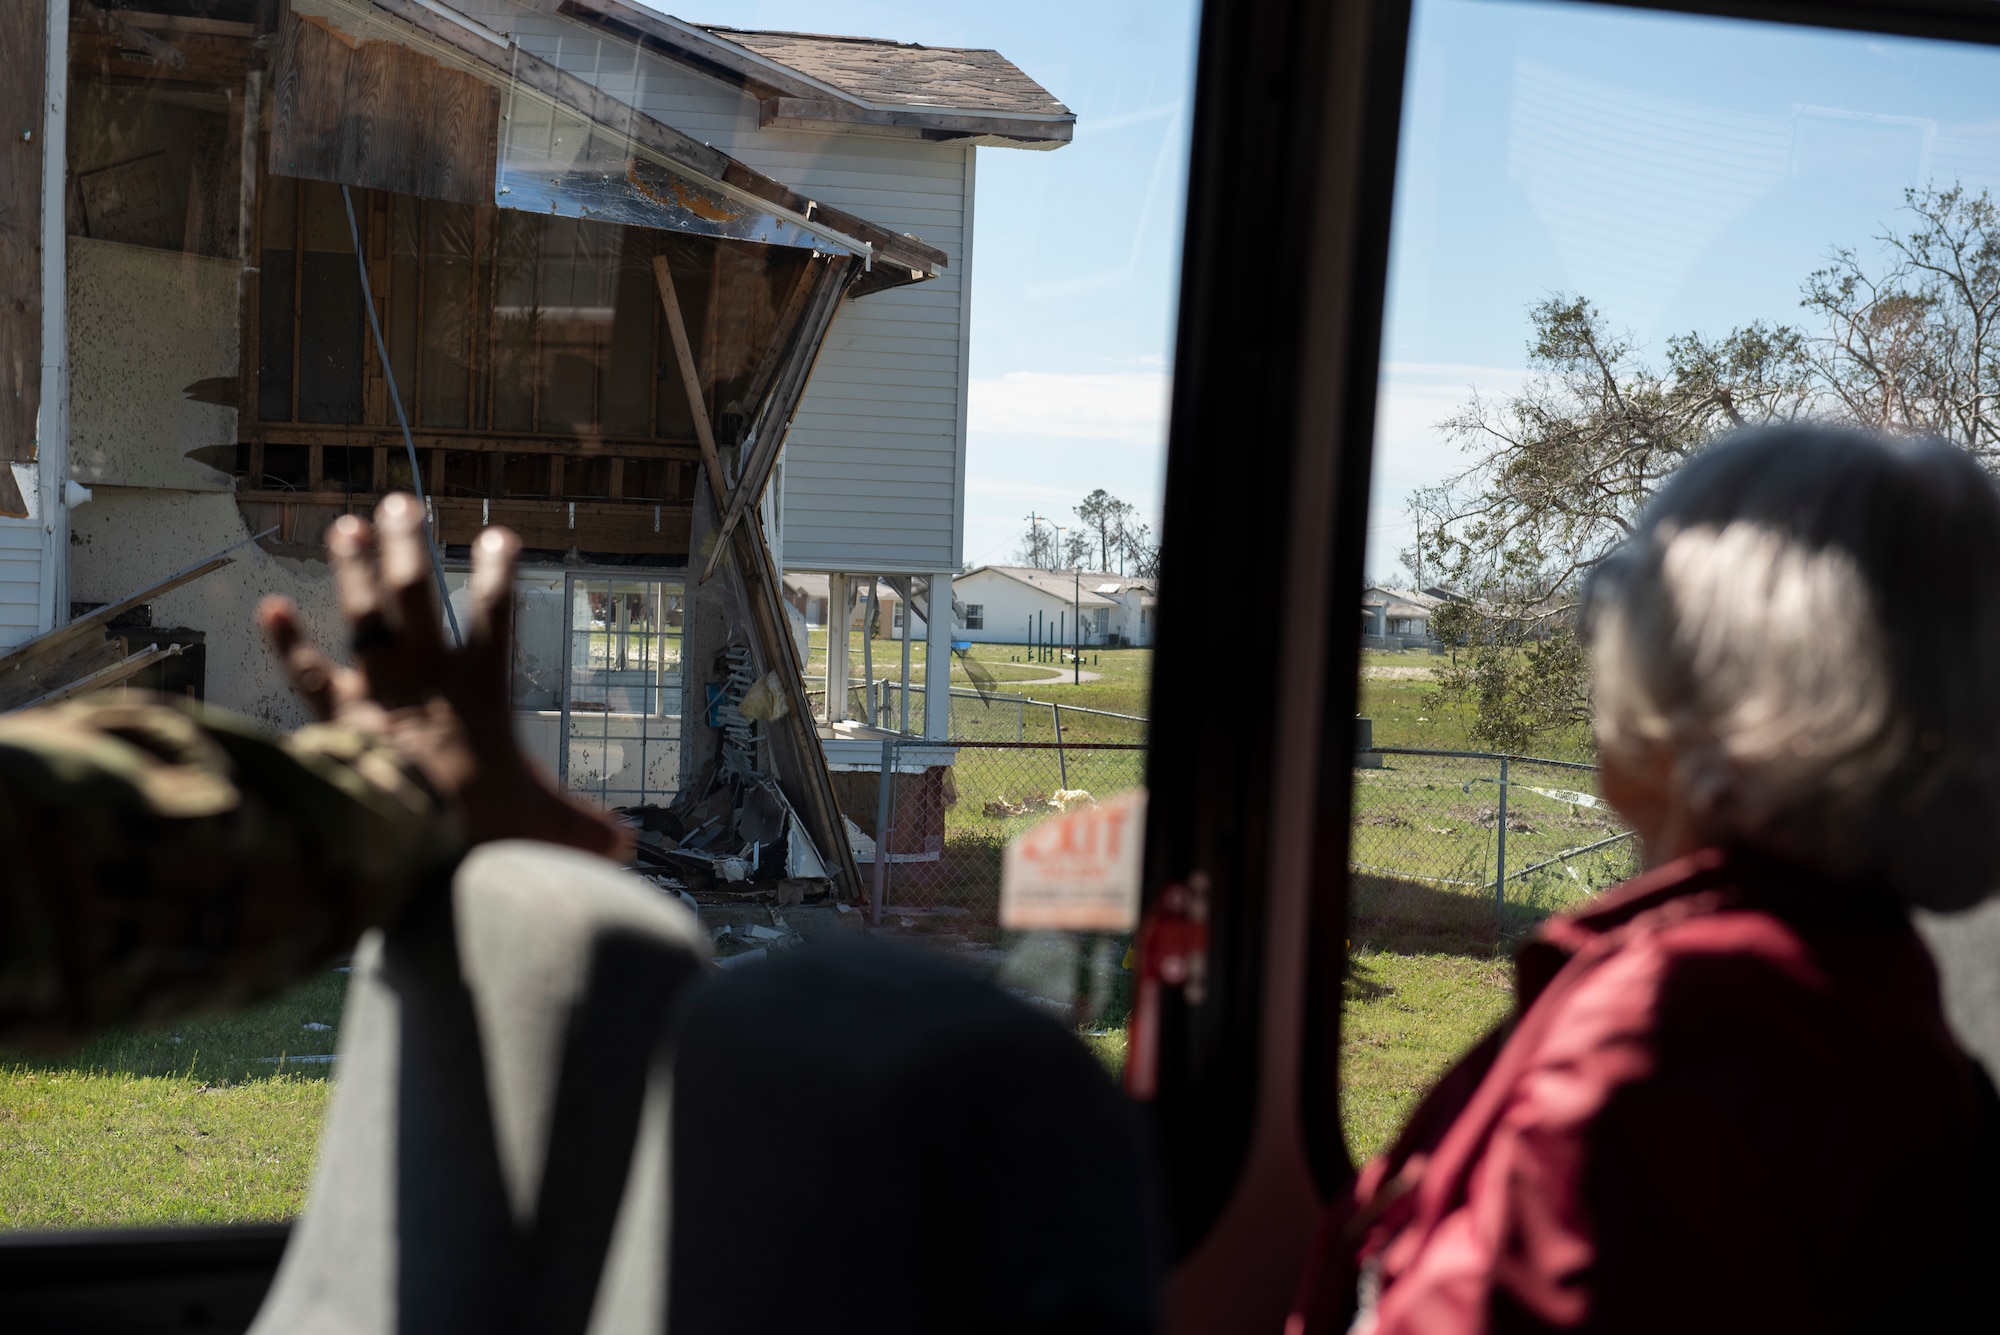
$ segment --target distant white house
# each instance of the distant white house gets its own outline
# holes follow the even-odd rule
[[[1431,627],[1433,613],[1451,599],[1442,592],[1370,587],[1362,591],[1360,631],[1364,648],[1399,649],[1428,647],[1437,642]]]
[[[977,566],[958,577],[953,589],[962,609],[962,623],[953,629],[955,638],[976,642],[1024,644],[1040,642],[1068,645],[1079,619],[1082,628],[1073,641],[1089,647],[1150,646],[1154,635],[1156,582],[1105,572],[1053,571],[1026,567]]]

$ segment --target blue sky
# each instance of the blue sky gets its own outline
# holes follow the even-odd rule
[[[1583,293],[1654,353],[1673,335],[1693,330],[1716,334],[1758,318],[1812,327],[1798,305],[1799,285],[1837,243],[1870,256],[1884,227],[1899,226],[1903,189],[1930,181],[2000,188],[2000,50],[1581,5],[1417,0],[1399,164],[1368,571],[1390,576],[1411,536],[1403,497],[1453,470],[1463,458],[1432,429],[1474,389],[1501,396],[1520,385],[1527,308],[1551,292]]]
[[[648,0],[656,7],[693,22],[877,37],[1000,50],[1079,115],[1075,141],[1055,152],[979,149],[973,275],[971,395],[965,559],[968,566],[1010,557],[1032,509],[1067,522],[1072,505],[1099,486],[1139,506],[1157,531],[1164,460],[1165,410],[1178,272],[1196,15],[1192,0],[943,0],[933,3],[853,0]]]

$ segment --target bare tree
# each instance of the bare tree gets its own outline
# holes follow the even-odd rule
[[[1085,527],[1095,532],[1098,557],[1098,569],[1108,571],[1120,535],[1136,513],[1136,507],[1098,487],[1074,508],[1074,512]]]
[[[1806,416],[1947,439],[2000,471],[2000,205],[1956,184],[1906,190],[1907,230],[1886,230],[1879,263],[1842,247],[1803,283],[1801,306],[1821,322],[1817,335],[1758,322],[1715,341],[1694,333],[1668,341],[1663,362],[1655,369],[1581,297],[1553,296],[1531,311],[1530,380],[1519,394],[1494,402],[1476,397],[1439,427],[1471,456],[1467,468],[1411,499],[1420,540],[1404,562],[1470,595],[1436,614],[1432,627],[1454,647],[1431,706],[1465,705],[1473,715],[1472,735],[1483,744],[1511,748],[1583,724],[1587,715],[1587,664],[1575,635],[1573,613],[1580,577],[1630,532],[1641,508],[1681,464],[1727,429]]]
[[[2000,455],[2000,414],[1996,414],[1996,394],[2000,394],[2000,211],[1986,190],[1973,195],[1957,184],[1945,189],[1929,186],[1905,190],[1905,211],[1915,218],[1908,233],[1891,230],[1880,238],[1889,266],[1872,276],[1852,249],[1836,249],[1829,266],[1810,275],[1801,305],[1825,319],[1826,333],[1813,344],[1815,370],[1831,401],[1827,414],[1882,430],[1923,432],[1956,443],[1992,466]]]
[[[1014,565],[1053,570],[1061,566],[1055,526],[1043,517],[1032,515],[1027,518],[1027,526],[1022,535],[1014,556]]]
[[[1495,747],[1519,748],[1528,738],[1576,726],[1587,716],[1587,680],[1574,629],[1575,597],[1583,574],[1632,531],[1639,512],[1667,477],[1723,431],[1801,416],[1814,400],[1815,375],[1802,333],[1758,322],[1715,341],[1694,333],[1670,340],[1661,366],[1647,364],[1630,338],[1614,333],[1587,299],[1558,295],[1532,308],[1528,355],[1531,377],[1521,393],[1496,403],[1476,397],[1439,427],[1473,458],[1467,468],[1411,499],[1421,543],[1411,559],[1469,598],[1439,610],[1432,627],[1454,647],[1432,705],[1469,705],[1474,740]]]
[[[1114,550],[1119,559],[1119,573],[1150,580],[1158,578],[1159,549],[1149,525],[1135,522],[1128,516],[1114,536],[1115,544]]]
[[[1090,568],[1090,561],[1097,548],[1090,533],[1082,531],[1070,531],[1063,540],[1061,568],[1079,570]]]

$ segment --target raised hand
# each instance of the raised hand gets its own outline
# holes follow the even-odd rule
[[[587,810],[556,791],[529,763],[514,738],[509,682],[517,537],[503,528],[486,528],[474,544],[470,585],[471,621],[461,648],[446,644],[432,575],[422,507],[414,497],[398,493],[381,500],[374,525],[354,516],[343,517],[329,529],[328,548],[341,608],[351,628],[352,667],[338,666],[306,639],[291,601],[270,597],[259,608],[259,622],[299,693],[319,719],[340,722],[387,740],[459,815],[470,843],[519,838],[562,844],[620,859],[629,849],[629,833],[606,816]]]

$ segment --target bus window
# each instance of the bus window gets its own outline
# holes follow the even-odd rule
[[[280,730],[306,722],[252,622],[258,598],[280,593],[337,645],[326,530],[396,490],[421,493],[452,634],[464,628],[470,546],[492,525],[522,538],[511,673],[517,740],[551,782],[632,827],[646,891],[691,908],[728,969],[863,929],[945,952],[1057,1019],[1114,1072],[1124,1056],[1131,922],[1080,932],[1003,930],[998,895],[1004,848],[1044,820],[1138,792],[1146,779],[1167,407],[1197,5],[1122,3],[1088,7],[721,3],[687,25],[658,5],[526,0],[135,0],[115,6],[31,4],[0,24],[9,158],[52,173],[45,208],[0,212],[0,255],[39,254],[13,230],[61,239],[43,291],[51,401],[0,421],[0,439],[36,442],[0,485],[0,649],[233,548],[232,560],[113,623],[128,653],[169,641],[203,664],[187,693]],[[0,1050],[0,1228],[31,1229],[284,1220],[300,1210],[343,1059],[344,960],[260,1008],[117,1030],[67,1053]]]
[[[1381,1151],[1435,1077],[1510,1010],[1512,950],[1542,922],[1634,874],[1645,853],[1599,789],[1589,714],[1592,678],[1575,619],[1581,582],[1677,468],[1741,426],[1812,420],[1939,437],[1985,461],[1996,443],[1984,399],[2000,361],[1987,316],[2000,291],[1991,256],[2000,244],[2000,139],[1990,87],[2000,59],[1993,47],[1606,7],[1419,0],[1412,19],[1391,239],[1363,584],[1356,595],[1359,707],[1354,730],[1340,1104],[1346,1148],[1359,1161]]]

